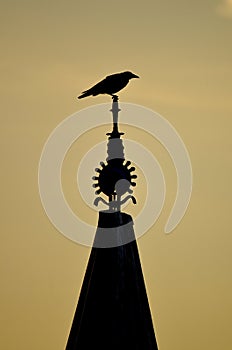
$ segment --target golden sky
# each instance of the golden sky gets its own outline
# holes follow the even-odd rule
[[[1,163],[1,281],[0,295],[1,309],[1,329],[0,348],[6,350],[16,349],[31,350],[62,350],[65,346],[90,250],[67,239],[56,230],[49,221],[40,202],[37,179],[39,158],[45,141],[57,124],[76,111],[97,103],[110,102],[109,96],[101,96],[77,101],[76,96],[107,75],[129,69],[139,75],[141,80],[132,81],[120,94],[120,101],[134,103],[150,108],[164,116],[176,129],[181,136],[189,152],[192,163],[194,180],[192,198],[186,215],[171,235],[164,235],[164,226],[172,206],[176,189],[175,171],[168,155],[159,142],[144,136],[144,145],[150,147],[162,166],[167,183],[167,195],[163,212],[155,225],[138,242],[148,294],[160,350],[232,350],[231,324],[232,320],[231,240],[231,152],[232,140],[231,136],[232,48],[232,2],[228,0],[184,0],[105,1],[35,1],[1,1]],[[64,181],[67,197],[78,212],[78,207],[73,196],[75,150],[85,149],[86,138],[73,146],[65,164]],[[129,136],[141,142],[141,135],[135,130],[128,128]],[[105,130],[95,139],[105,141]],[[138,181],[138,195],[141,196],[141,185]],[[123,110],[120,117],[123,121]]]

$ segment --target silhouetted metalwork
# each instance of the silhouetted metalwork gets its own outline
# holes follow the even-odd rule
[[[106,162],[100,162],[101,168],[96,168],[96,172],[100,175],[92,177],[96,182],[92,185],[97,189],[95,193],[98,195],[102,192],[109,198],[108,204],[102,197],[97,197],[94,203],[97,205],[101,201],[108,206],[110,211],[120,211],[120,208],[127,200],[132,199],[133,203],[137,203],[135,197],[131,196],[133,192],[131,188],[137,185],[133,180],[137,178],[138,175],[132,174],[135,169],[134,167],[130,167],[131,163],[130,161],[125,161],[123,143],[120,137],[124,134],[118,131],[118,113],[120,110],[118,106],[118,100],[115,99],[112,105],[111,111],[113,115],[113,129],[111,133],[107,133],[108,137],[107,152],[108,156],[107,157]],[[130,194],[122,200],[122,196],[127,193]]]
[[[130,79],[135,78],[139,78],[139,77],[131,72],[127,71],[125,72],[119,73],[107,76],[107,77],[89,89],[85,91],[81,92],[83,93],[77,98],[81,99],[84,98],[88,96],[96,96],[100,94],[108,94],[112,96],[113,99],[115,95],[114,94],[122,89],[128,84]]]
[[[66,350],[89,350],[93,348],[104,350],[158,350],[157,346],[140,260],[133,227],[133,221],[131,216],[121,211],[121,205],[130,199],[135,205],[136,201],[131,188],[135,186],[134,180],[137,176],[133,173],[135,169],[130,162],[125,160],[123,143],[121,137],[124,134],[118,131],[118,98],[114,97],[111,111],[113,115],[113,131],[108,133],[107,156],[106,161],[100,163],[100,168],[95,169],[98,175],[93,177],[97,196],[101,193],[107,196],[108,200],[99,196],[95,200],[95,206],[101,201],[108,207],[105,211],[100,211],[97,229],[78,303],[68,340]],[[111,248],[106,248],[108,244],[107,239],[111,244]],[[123,244],[125,240],[130,243]]]

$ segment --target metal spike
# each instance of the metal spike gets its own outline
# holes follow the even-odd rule
[[[94,192],[96,193],[94,194],[99,195],[102,191],[100,189]]]
[[[133,204],[136,204],[137,202],[135,197],[133,196],[131,197]]]

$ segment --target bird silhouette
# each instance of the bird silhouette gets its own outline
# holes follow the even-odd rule
[[[122,89],[128,84],[130,79],[135,78],[139,78],[138,76],[129,71],[125,71],[125,72],[115,74],[107,76],[107,77],[89,89],[85,91],[83,91],[81,95],[77,97],[80,99],[84,98],[88,96],[95,96],[101,94],[106,94],[111,95],[113,99],[118,96],[114,95],[114,94]]]

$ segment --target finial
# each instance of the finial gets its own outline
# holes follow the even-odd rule
[[[132,166],[130,161],[125,161],[123,141],[120,136],[124,134],[118,131],[118,114],[120,111],[118,104],[118,96],[112,94],[112,99],[113,99],[111,112],[113,117],[113,129],[111,133],[106,133],[109,135],[107,147],[107,154],[106,163],[102,162],[100,164],[101,167],[94,169],[100,176],[94,176],[92,180],[96,181],[93,185],[96,191],[97,196],[101,193],[105,194],[108,198],[108,202],[104,199],[98,196],[94,202],[96,207],[100,201],[109,207],[109,211],[121,211],[121,205],[130,199],[132,200],[133,204],[136,204],[136,199],[132,195],[133,191],[130,187],[136,186],[136,183],[132,180],[138,177],[132,173],[136,168]],[[125,198],[121,198],[127,194],[129,194]]]
[[[120,111],[120,107],[119,109],[118,103],[119,97],[116,95],[112,95],[113,102],[112,105],[112,109],[110,111],[112,112],[113,118],[113,129],[111,133],[107,133],[108,136],[109,134],[109,139],[114,139],[118,138],[118,139],[122,136],[120,135],[124,135],[124,133],[118,131],[118,114]]]

